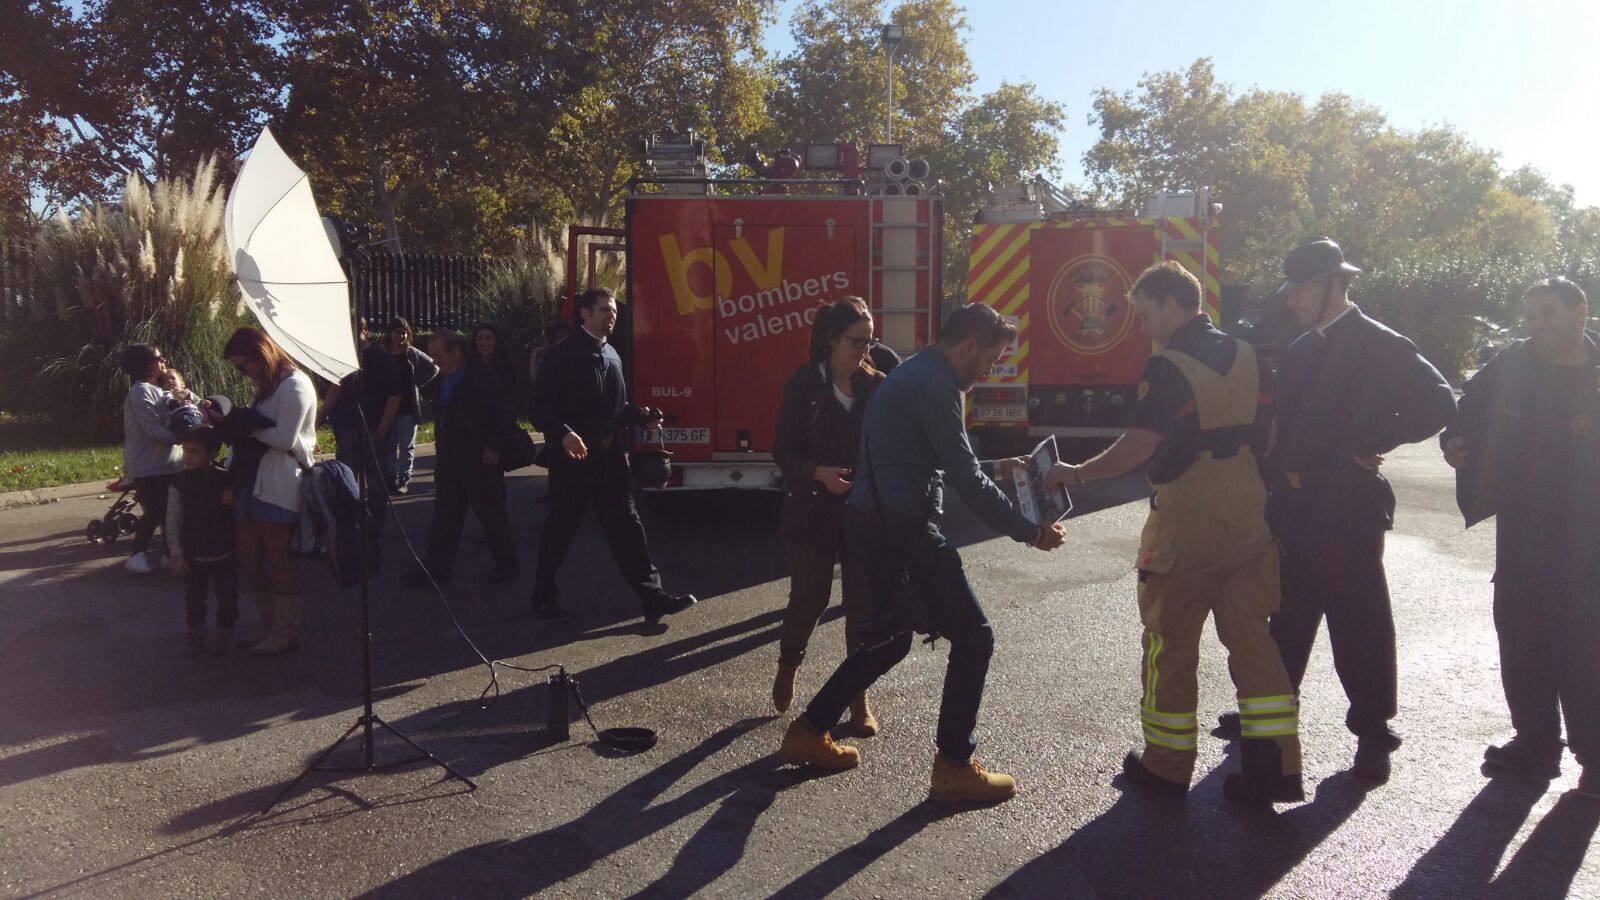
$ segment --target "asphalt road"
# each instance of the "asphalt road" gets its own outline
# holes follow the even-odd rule
[[[1599,804],[1570,794],[1576,763],[1553,785],[1486,780],[1478,770],[1484,744],[1507,735],[1491,618],[1492,524],[1464,532],[1453,508],[1450,472],[1427,445],[1396,453],[1386,467],[1400,494],[1399,523],[1387,549],[1399,631],[1403,746],[1390,784],[1367,792],[1345,772],[1354,749],[1324,638],[1306,681],[1302,712],[1308,803],[1244,812],[1221,800],[1226,744],[1203,736],[1196,786],[1185,803],[1144,796],[1114,777],[1121,754],[1137,740],[1139,637],[1131,562],[1144,507],[1133,479],[1087,492],[1065,549],[1048,555],[996,538],[959,510],[950,525],[1000,637],[980,723],[980,760],[1019,779],[1021,795],[998,807],[949,811],[925,801],[944,649],[919,648],[872,693],[884,731],[862,741],[863,767],[826,778],[777,767],[772,756],[788,718],[773,716],[768,697],[786,585],[774,504],[745,497],[675,501],[646,511],[647,528],[669,588],[696,591],[705,601],[655,633],[645,629],[591,521],[561,580],[578,621],[556,628],[535,623],[525,610],[532,565],[516,585],[478,584],[489,557],[470,524],[450,599],[464,629],[485,653],[530,668],[560,662],[576,675],[598,726],[647,725],[661,734],[654,750],[629,758],[602,752],[581,720],[563,744],[544,737],[545,676],[501,669],[499,700],[479,706],[488,675],[435,597],[399,586],[404,549],[395,538],[373,597],[378,714],[478,781],[475,793],[420,763],[368,775],[317,775],[266,816],[257,810],[360,715],[357,592],[336,592],[324,563],[309,561],[304,648],[288,658],[186,660],[178,579],[125,575],[119,550],[87,545],[81,528],[109,502],[91,498],[0,512],[0,894],[95,896],[663,896],[1365,896],[1600,896]],[[513,526],[528,559],[544,515],[541,477],[512,479]],[[815,636],[799,689],[808,698],[843,653],[836,607]],[[1207,635],[1201,680],[1202,718],[1231,704],[1222,648]],[[399,510],[413,541],[425,539],[427,479]],[[384,735],[376,746],[379,762],[404,758],[408,748]],[[361,762],[350,744],[334,762]]]

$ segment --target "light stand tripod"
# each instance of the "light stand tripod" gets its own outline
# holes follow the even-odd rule
[[[263,808],[263,813],[271,810],[310,774],[317,771],[367,773],[420,761],[425,759],[442,768],[451,776],[466,783],[471,791],[478,787],[474,781],[456,770],[377,715],[373,707],[370,612],[370,565],[372,548],[368,536],[372,524],[368,491],[374,488],[369,482],[368,473],[377,467],[377,456],[371,447],[370,434],[363,404],[364,373],[357,370],[350,385],[356,389],[353,397],[340,397],[341,402],[353,402],[359,414],[357,481],[361,498],[361,511],[358,534],[361,555],[360,586],[362,664],[364,699],[363,712],[342,736],[316,758]],[[419,755],[385,763],[375,762],[374,726],[380,727],[413,748]],[[359,729],[361,733],[363,763],[359,766],[333,767],[322,763]],[[387,485],[377,485],[376,489],[387,491]],[[384,508],[387,515],[389,511],[387,499]]]

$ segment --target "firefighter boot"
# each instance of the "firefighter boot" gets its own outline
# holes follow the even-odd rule
[[[1383,784],[1389,780],[1391,772],[1391,756],[1401,745],[1401,739],[1390,731],[1386,733],[1360,737],[1351,772],[1354,776],[1376,784]]]
[[[1488,747],[1484,754],[1485,762],[1493,769],[1521,774],[1550,781],[1561,774],[1560,764],[1563,748],[1559,741],[1551,745],[1541,747],[1522,737],[1516,737],[1502,745]]]
[[[1229,774],[1224,778],[1223,793],[1226,798],[1243,804],[1254,805],[1300,802],[1305,799],[1300,772],[1288,773],[1283,771],[1283,752],[1274,741],[1263,739],[1246,739],[1241,741],[1242,772]]]
[[[786,732],[778,754],[780,763],[800,766],[811,765],[831,771],[840,771],[854,768],[860,764],[860,753],[855,747],[837,745],[826,731],[819,732],[812,728],[802,715],[792,722]]]
[[[1149,770],[1137,753],[1130,751],[1124,757],[1122,768],[1123,774],[1131,781],[1153,791],[1158,794],[1175,799],[1184,799],[1188,791],[1188,785],[1166,779]]]
[[[235,647],[243,649],[251,648],[266,638],[271,628],[275,605],[275,595],[270,587],[251,590],[251,599],[257,611],[261,626],[261,632],[258,636],[238,639],[234,643]]]
[[[264,639],[249,649],[253,655],[275,655],[298,650],[302,608],[302,594],[275,594],[273,613],[270,630]]]
[[[852,728],[857,735],[865,737],[875,736],[879,729],[878,722],[873,714],[867,699],[867,695],[864,691],[859,698],[851,703],[850,710],[851,716],[850,723]]]
[[[772,690],[772,701],[777,712],[781,714],[787,712],[792,703],[795,689],[795,681],[798,665],[785,665],[780,662]]]
[[[942,802],[998,803],[1009,799],[1016,794],[1016,781],[1009,775],[988,772],[977,760],[970,760],[964,764],[957,764],[947,760],[943,754],[936,753],[932,767],[930,799]]]

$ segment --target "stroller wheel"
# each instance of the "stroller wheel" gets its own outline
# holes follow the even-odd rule
[[[124,512],[117,517],[117,526],[122,534],[133,534],[137,529],[139,525],[139,517],[133,513],[129,512]]]
[[[89,522],[86,528],[86,537],[89,542],[97,544],[103,542],[105,535],[105,525],[103,521],[96,519]]]

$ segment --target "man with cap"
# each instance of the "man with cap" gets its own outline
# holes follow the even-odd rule
[[[1200,642],[1207,617],[1214,617],[1218,636],[1226,648],[1242,715],[1241,772],[1225,776],[1222,792],[1231,800],[1260,805],[1303,800],[1296,699],[1268,625],[1279,605],[1279,557],[1264,515],[1266,496],[1256,457],[1269,443],[1270,417],[1265,391],[1270,377],[1250,344],[1217,331],[1201,308],[1202,286],[1181,264],[1169,261],[1146,268],[1130,290],[1132,309],[1160,347],[1145,363],[1129,430],[1104,452],[1080,466],[1057,462],[1045,479],[1050,489],[1119,475],[1150,460],[1147,476],[1154,492],[1139,548],[1137,598],[1143,629],[1141,718],[1145,750],[1125,756],[1122,772],[1136,784],[1174,798],[1186,796],[1195,766]]]
[[[1600,335],[1586,329],[1590,307],[1582,288],[1565,278],[1549,278],[1532,285],[1522,297],[1531,338],[1506,346],[1464,385],[1459,415],[1439,437],[1448,463],[1457,470],[1458,503],[1469,527],[1493,515],[1497,520],[1493,610],[1500,651],[1501,675],[1515,737],[1484,752],[1490,771],[1551,779],[1561,774],[1563,715],[1567,741],[1582,769],[1578,792],[1600,798],[1600,568]]]
[[[1338,243],[1322,237],[1293,249],[1284,260],[1285,280],[1278,292],[1301,327],[1309,329],[1285,350],[1271,399],[1276,418],[1273,446],[1265,461],[1269,496],[1267,517],[1282,550],[1282,603],[1270,627],[1297,693],[1322,619],[1326,616],[1336,670],[1350,703],[1345,724],[1359,738],[1352,774],[1374,783],[1388,781],[1391,755],[1402,742],[1388,725],[1397,711],[1397,668],[1394,624],[1382,558],[1386,533],[1393,525],[1396,497],[1380,470],[1384,455],[1404,444],[1427,440],[1451,421],[1456,407],[1453,391],[1439,371],[1419,354],[1413,342],[1364,314],[1348,297],[1349,282],[1362,271],[1346,261]]]

